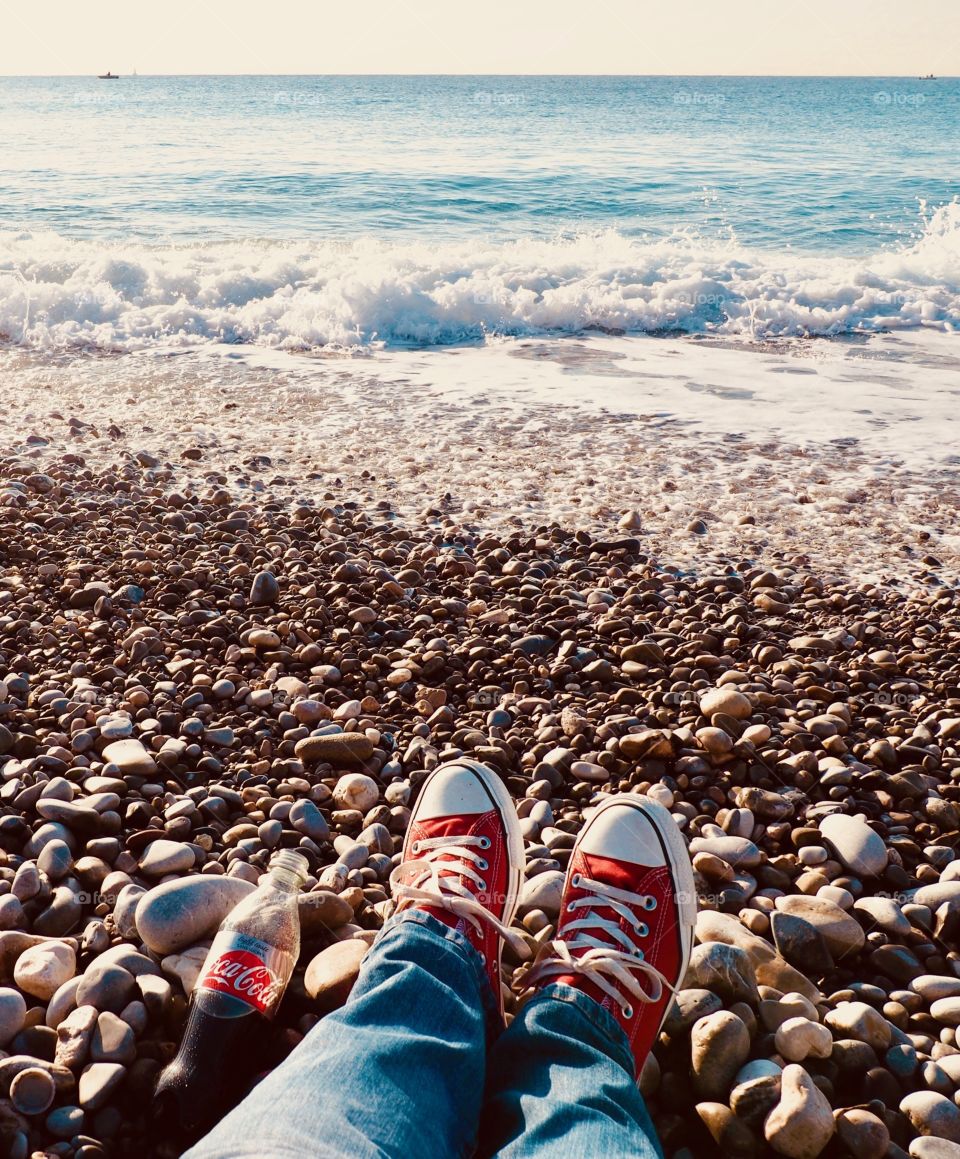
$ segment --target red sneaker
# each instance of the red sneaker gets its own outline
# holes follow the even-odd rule
[[[425,780],[412,812],[400,865],[392,872],[390,881],[398,912],[415,905],[465,935],[481,956],[503,1017],[503,1002],[500,968],[502,939],[507,938],[523,958],[529,954],[521,935],[508,929],[516,910],[524,865],[523,838],[514,805],[505,784],[490,769],[477,762],[462,760],[436,768]]]
[[[665,807],[641,795],[623,794],[609,797],[596,809],[579,834],[569,862],[555,941],[546,945],[524,980],[525,989],[559,981],[584,991],[609,1011],[627,1034],[633,1053],[637,1078],[689,965],[696,913],[696,896],[691,862],[680,831]]]

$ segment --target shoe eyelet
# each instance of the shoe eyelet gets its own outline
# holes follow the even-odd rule
[[[479,859],[477,863],[479,869],[484,873],[489,867],[488,862],[484,859]]]
[[[419,852],[420,845],[420,841],[414,841],[411,846],[411,853],[415,855]]]
[[[649,935],[649,927],[645,923],[641,923],[640,927],[638,932],[640,937],[645,937]]]
[[[482,893],[486,892],[487,888],[487,884],[485,880],[481,880],[478,884],[478,890]]]
[[[644,899],[644,910],[651,911],[656,909],[658,903],[656,897],[649,895]]]
[[[638,949],[636,952],[638,960],[645,960],[645,956],[643,951]]]
[[[484,836],[479,838],[478,844],[481,849],[489,849],[491,845],[491,841],[490,838]]]
[[[633,1014],[633,1009],[629,1004],[621,1008],[621,1013],[624,1019],[630,1019]]]
[[[567,904],[566,910],[568,913],[574,911],[576,907],[576,901],[572,901]]]
[[[575,888],[579,887],[581,880],[581,876],[579,873],[575,873],[571,879],[571,886]]]

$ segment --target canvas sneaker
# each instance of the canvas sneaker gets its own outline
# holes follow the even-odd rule
[[[609,1011],[626,1033],[632,1049],[637,1077],[658,1034],[689,965],[696,913],[696,896],[691,862],[681,832],[664,806],[638,794],[611,795],[593,812],[579,834],[568,865],[555,939],[546,945],[522,982],[526,989],[536,989],[548,983],[564,983],[582,990]]]
[[[517,907],[524,862],[523,838],[516,811],[506,786],[493,771],[478,762],[459,760],[436,768],[424,782],[411,815],[400,864],[393,871],[390,881],[398,913],[415,905],[466,936],[481,957],[503,1018],[503,1000],[500,969],[502,941],[508,939],[522,958],[530,954],[520,933],[508,929]]]

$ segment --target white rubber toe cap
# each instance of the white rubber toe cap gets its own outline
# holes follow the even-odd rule
[[[583,853],[648,867],[667,865],[667,858],[655,828],[641,810],[627,803],[611,803],[590,819],[580,838],[579,848]]]
[[[496,805],[482,779],[468,767],[453,764],[440,769],[425,786],[416,804],[413,820],[422,821],[440,817],[459,816],[489,813]]]

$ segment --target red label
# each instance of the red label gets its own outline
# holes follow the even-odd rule
[[[292,971],[286,960],[289,956],[256,939],[224,931],[215,939],[197,984],[199,988],[228,994],[270,1017],[283,994]]]

